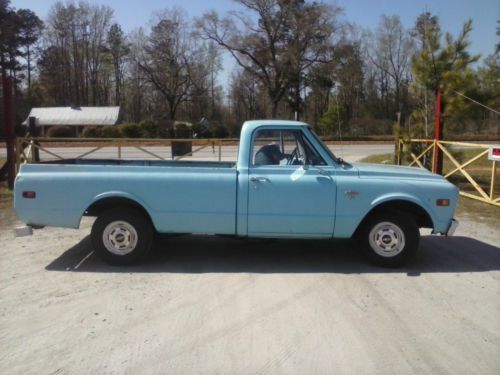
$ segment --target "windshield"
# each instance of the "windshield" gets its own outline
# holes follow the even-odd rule
[[[338,159],[326,145],[321,140],[311,127],[309,127],[309,129],[312,135],[316,140],[322,148],[335,162],[339,163],[339,161]]]

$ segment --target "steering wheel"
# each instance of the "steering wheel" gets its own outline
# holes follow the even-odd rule
[[[298,153],[298,149],[299,148],[295,147],[291,154],[287,155],[287,165],[295,165],[296,161],[297,163],[299,162]]]

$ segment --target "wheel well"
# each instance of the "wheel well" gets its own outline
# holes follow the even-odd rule
[[[359,230],[365,222],[372,217],[382,212],[392,211],[396,211],[405,213],[409,214],[414,217],[419,228],[433,228],[433,223],[431,218],[427,211],[417,204],[409,201],[403,200],[394,200],[382,203],[374,207],[364,218],[358,227]]]
[[[103,212],[111,208],[121,207],[125,207],[133,208],[141,212],[152,222],[151,218],[149,214],[142,205],[133,200],[127,198],[119,197],[111,197],[107,198],[104,198],[95,202],[85,210],[84,215],[87,216],[99,216]]]

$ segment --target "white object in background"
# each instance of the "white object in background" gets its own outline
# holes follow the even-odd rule
[[[493,145],[495,146],[490,146],[488,154],[488,159],[494,161],[500,161],[500,145]]]

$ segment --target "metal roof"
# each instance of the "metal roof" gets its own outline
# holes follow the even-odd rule
[[[49,126],[60,125],[79,126],[96,125],[100,126],[105,125],[114,125],[118,120],[120,106],[116,106],[114,107],[55,107],[33,108],[27,118],[22,124],[26,126],[28,125],[29,117],[36,117],[36,126]]]

